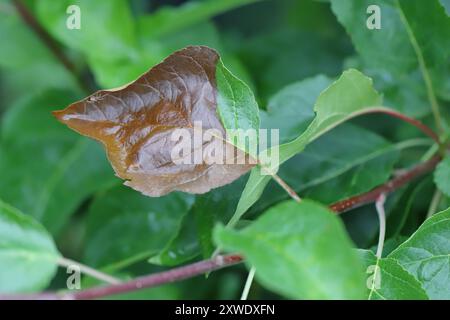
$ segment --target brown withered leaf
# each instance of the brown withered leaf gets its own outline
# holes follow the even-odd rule
[[[174,129],[186,128],[193,134],[194,122],[201,121],[203,130],[215,128],[225,137],[225,131],[216,109],[217,88],[215,79],[216,65],[220,59],[218,53],[212,49],[201,46],[191,46],[176,52],[133,82],[121,88],[113,90],[100,90],[80,101],[73,103],[63,110],[53,112],[57,119],[79,133],[100,141],[105,147],[109,161],[119,177],[126,180],[125,184],[149,196],[161,196],[172,191],[182,191],[192,193],[205,193],[211,189],[230,183],[252,168],[251,164],[213,164],[204,162],[197,164],[176,164],[172,161],[171,152],[177,141],[172,141],[171,136]],[[235,158],[245,157],[242,151],[228,145],[236,151]],[[214,138],[209,142],[203,142],[203,148],[218,141]]]

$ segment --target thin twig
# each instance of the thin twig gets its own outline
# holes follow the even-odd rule
[[[442,197],[442,193],[437,187],[433,195],[427,214],[426,218],[428,218],[432,216],[437,210]]]
[[[79,291],[57,292],[52,293],[48,292],[33,294],[5,295],[0,295],[0,300],[21,300],[34,299],[67,300],[79,300],[96,299],[108,296],[139,290],[145,288],[154,287],[159,285],[194,277],[202,274],[237,264],[243,261],[242,256],[235,254],[221,255],[211,259],[201,261],[188,265],[176,268],[166,271],[146,276],[136,278],[127,282],[105,286],[101,286]]]
[[[375,203],[375,205],[379,220],[379,237],[376,254],[377,258],[380,259],[382,258],[382,255],[385,238],[386,224],[386,217],[385,212],[384,205],[386,198],[385,194],[383,193],[379,195],[379,196]]]
[[[254,267],[252,267],[249,272],[247,277],[243,291],[240,300],[247,300],[250,290],[254,277],[256,272],[256,268]]]
[[[436,155],[428,160],[397,176],[386,183],[368,192],[342,200],[330,205],[330,209],[338,213],[342,213],[354,208],[376,201],[381,193],[388,194],[406,184],[415,178],[433,170],[440,161],[442,156]]]
[[[289,195],[291,198],[297,202],[301,202],[301,199],[293,189],[283,180],[276,174],[273,174],[272,177]]]
[[[414,126],[420,130],[425,134],[435,141],[438,145],[440,144],[440,140],[438,135],[429,127],[420,121],[405,115],[392,109],[382,108],[378,109],[374,109],[370,111],[369,111],[365,114],[372,113],[381,113],[397,118],[410,124]]]

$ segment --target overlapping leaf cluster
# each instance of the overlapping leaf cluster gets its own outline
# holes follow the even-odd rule
[[[280,128],[280,176],[303,198],[312,199],[296,203],[258,166],[246,175],[229,184],[199,195],[175,192],[156,198],[147,197],[126,187],[116,178],[100,145],[65,128],[52,118],[51,111],[62,108],[85,96],[74,77],[57,62],[51,53],[22,21],[10,3],[0,8],[0,33],[5,40],[0,55],[3,102],[0,132],[0,292],[26,292],[57,288],[66,275],[55,274],[61,255],[76,258],[93,267],[118,275],[135,276],[211,256],[217,248],[243,253],[248,267],[256,267],[256,279],[266,289],[287,298],[364,299],[450,299],[450,169],[448,151],[434,173],[392,194],[386,203],[387,239],[381,260],[372,253],[379,229],[373,205],[364,206],[337,217],[325,205],[371,190],[396,174],[395,169],[410,166],[428,157],[438,148],[413,128],[396,120],[365,113],[388,107],[418,118],[439,132],[443,142],[448,136],[450,69],[450,20],[446,1],[398,0],[337,0],[330,3],[311,1],[261,1],[244,0],[193,1],[177,7],[164,7],[147,14],[145,1],[65,1],[39,0],[28,7],[45,29],[65,47],[81,74],[90,69],[99,88],[107,89],[129,83],[176,50],[189,45],[207,45],[218,50],[226,66],[252,88],[259,103],[260,128]],[[203,297],[236,298],[241,287],[244,268],[181,284],[162,287],[159,291],[142,291],[141,298],[182,298]],[[82,9],[83,29],[74,32],[65,28],[66,6],[77,3]],[[382,30],[365,29],[366,9],[369,4],[379,4],[382,14]],[[259,24],[265,17],[274,19],[269,31]],[[241,30],[232,29],[238,20]],[[231,220],[233,227],[224,227]]]

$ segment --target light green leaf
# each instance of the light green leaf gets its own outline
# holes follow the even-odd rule
[[[120,86],[135,79],[157,61],[151,61],[152,63],[146,65],[147,60],[140,52],[137,39],[135,22],[130,10],[128,0],[99,1],[81,0],[63,0],[59,1],[43,0],[36,3],[36,13],[41,24],[47,29],[49,33],[68,47],[77,50],[82,53],[89,63],[97,82],[103,87],[110,88]],[[69,29],[66,24],[73,13],[67,13],[66,10],[73,5],[79,6],[80,12],[80,29]]]
[[[240,231],[236,231],[220,226],[215,230],[215,238],[218,245],[227,250],[240,252],[244,255],[248,264],[256,268],[256,277],[266,287],[289,298],[302,299],[359,299],[364,297],[364,279],[362,271],[362,266],[356,254],[340,220],[330,211],[326,208],[309,200],[304,200],[300,203],[286,201],[270,209],[248,227]]]
[[[147,197],[124,186],[120,186],[112,189],[97,197],[89,209],[86,240],[85,259],[87,264],[98,267],[103,267],[111,265],[123,267],[133,262],[147,259],[163,250],[176,235],[182,220],[189,210],[195,198],[189,194],[177,193],[172,193],[164,197],[154,198]]]
[[[382,99],[380,95],[372,88],[372,80],[353,68],[344,72],[341,77],[320,94],[315,104],[314,109],[316,116],[305,131],[293,141],[279,146],[280,165],[295,155],[303,151],[306,145],[310,143],[339,124],[347,120],[360,114],[378,109]],[[233,224],[258,200],[267,184],[270,180],[270,175],[263,175],[259,166],[252,170],[248,181],[237,207],[235,214],[230,223]]]
[[[44,228],[29,216],[23,214],[16,209],[0,201],[0,292],[12,293],[17,292],[30,292],[44,289],[49,283],[56,272],[57,266],[57,261],[60,256],[51,237]]]
[[[368,276],[367,283],[367,298],[370,300],[428,300],[427,295],[417,280],[397,263],[394,259],[385,258],[381,259],[377,259],[373,252],[368,250],[358,250],[365,264]]]
[[[420,283],[431,299],[450,299],[450,289],[447,284],[450,283],[450,208],[446,210],[436,214],[424,222],[409,239],[402,244],[387,257],[397,260],[399,264],[416,278]]]
[[[271,97],[268,103],[267,111],[261,111],[261,128],[266,129],[279,129],[280,144],[291,141],[298,137],[307,127],[314,118],[314,110],[311,108],[314,104],[321,92],[329,86],[333,81],[329,78],[323,75],[320,75],[291,84],[287,86]]]
[[[216,71],[217,99],[217,109],[223,125],[227,132],[235,130],[247,130],[249,129],[258,130],[260,121],[259,116],[259,109],[252,90],[241,80],[235,76],[226,68],[221,60],[217,62]],[[239,132],[235,131],[237,135],[237,141],[229,141],[242,150],[249,151],[249,149],[245,142],[244,135],[240,135]],[[253,156],[256,157],[255,153]]]
[[[434,172],[434,180],[440,191],[444,193],[446,196],[450,197],[450,156],[446,156],[439,164]]]
[[[50,91],[24,98],[10,109],[3,117],[0,135],[0,197],[31,215],[40,222],[53,234],[57,234],[66,222],[69,217],[88,196],[97,190],[105,188],[117,182],[101,147],[98,143],[82,138],[67,130],[51,116],[51,111],[68,104],[77,98],[72,93],[65,91]]]

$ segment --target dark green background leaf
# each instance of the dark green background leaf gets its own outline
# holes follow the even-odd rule
[[[45,288],[49,283],[56,271],[59,254],[51,237],[44,228],[30,217],[23,214],[16,209],[0,201],[0,292],[26,292],[37,291]]]

